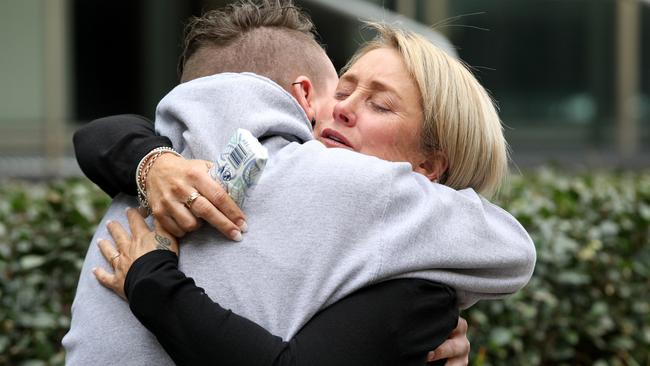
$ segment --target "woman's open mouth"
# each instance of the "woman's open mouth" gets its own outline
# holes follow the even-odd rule
[[[349,149],[354,150],[353,146],[350,143],[343,135],[334,130],[330,129],[326,129],[322,131],[320,141],[328,147],[336,147]]]

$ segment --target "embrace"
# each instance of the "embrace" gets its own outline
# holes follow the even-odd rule
[[[289,0],[241,0],[221,10],[209,12],[189,23],[181,63],[181,83],[162,99],[156,110],[155,128],[143,118],[126,114],[94,121],[75,134],[76,155],[84,172],[115,198],[98,229],[86,256],[72,309],[71,329],[63,340],[68,365],[128,365],[205,364],[250,365],[423,365],[436,358],[429,353],[457,334],[458,312],[479,300],[504,298],[522,288],[529,280],[535,264],[535,248],[528,234],[510,214],[486,200],[498,190],[507,172],[508,154],[500,120],[490,96],[463,64],[417,34],[385,24],[370,24],[379,35],[358,50],[339,76],[322,47],[315,41],[313,23]],[[238,128],[249,130],[268,151],[268,164],[242,207],[237,207],[207,172]],[[148,224],[135,208],[137,190],[153,213]],[[451,361],[458,353],[443,353]],[[467,349],[459,353],[466,361]]]

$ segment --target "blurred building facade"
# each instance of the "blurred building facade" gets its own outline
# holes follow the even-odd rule
[[[468,64],[497,101],[516,164],[522,167],[554,161],[572,166],[650,168],[650,5],[647,1],[617,0],[298,0],[310,13],[336,66],[341,67],[362,41],[372,36],[359,31],[359,19],[370,18],[393,21],[401,14],[403,23],[435,38],[430,26],[449,40],[462,60]],[[187,17],[229,2],[214,0],[114,0],[109,2],[81,0],[0,0],[0,82],[0,176],[53,176],[75,174],[79,171],[72,159],[71,134],[76,128],[93,119],[111,114],[134,113],[152,117],[158,100],[177,83],[176,65],[182,41],[182,29]]]

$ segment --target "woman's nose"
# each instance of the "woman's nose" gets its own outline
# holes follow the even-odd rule
[[[333,113],[335,121],[339,122],[351,127],[356,124],[356,117],[354,105],[349,97],[348,99],[340,101],[335,105]]]

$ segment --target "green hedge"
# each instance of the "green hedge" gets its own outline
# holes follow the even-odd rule
[[[650,365],[650,173],[592,173],[581,175],[568,175],[544,168],[513,179],[509,189],[501,194],[500,203],[516,216],[528,230],[537,246],[538,262],[533,279],[523,291],[504,301],[484,301],[464,313],[470,324],[470,338],[472,342],[472,365]],[[43,183],[7,182],[0,184],[0,365],[26,364],[31,365],[62,364],[64,356],[59,342],[69,325],[69,311],[84,254],[93,231],[108,202],[108,198],[84,180],[73,179],[62,182]]]
[[[7,182],[0,184],[0,365],[63,365],[64,355],[60,342],[70,323],[70,308],[83,259],[93,232],[109,201],[108,197],[86,181],[77,179],[64,182],[37,184],[22,182]]]
[[[650,174],[628,173],[595,173],[572,176],[562,175],[550,170],[544,169],[513,179],[511,187],[499,200],[527,229],[536,244],[538,259],[533,277],[525,289],[505,301],[481,302],[463,314],[470,323],[471,340],[473,344],[472,365],[650,365]]]

